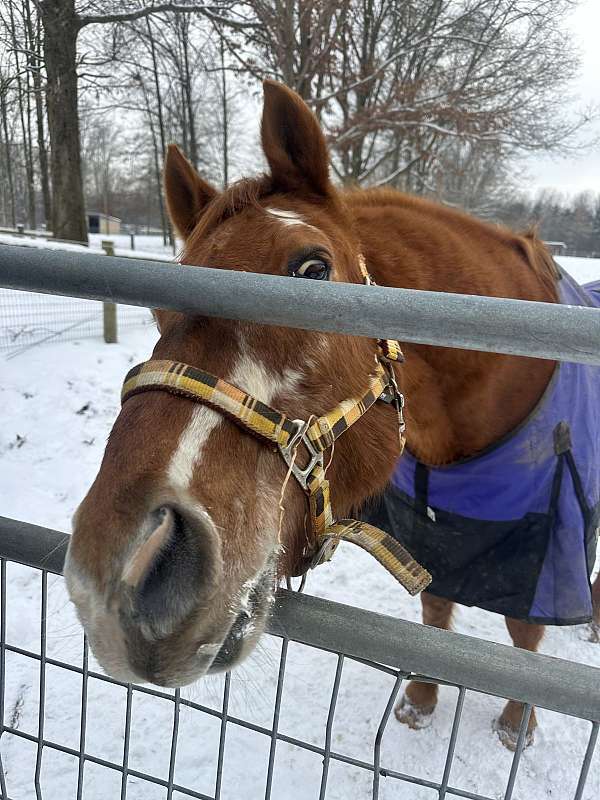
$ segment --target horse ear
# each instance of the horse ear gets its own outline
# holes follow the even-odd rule
[[[208,183],[202,179],[195,169],[185,157],[177,145],[170,144],[167,151],[164,169],[164,182],[167,205],[170,218],[178,233],[185,239],[190,235],[208,203],[217,195],[217,191]]]
[[[279,83],[267,80],[263,82],[264,96],[264,105],[261,129],[262,147],[271,170],[274,187],[284,191],[291,191],[308,188],[311,192],[321,195],[329,195],[330,189],[328,155],[326,144],[317,119],[298,94]]]

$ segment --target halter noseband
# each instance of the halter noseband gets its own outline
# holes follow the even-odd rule
[[[431,575],[419,565],[398,541],[383,531],[365,522],[348,519],[334,521],[331,506],[329,484],[324,466],[324,454],[344,432],[363,416],[378,400],[395,405],[398,414],[400,453],[404,446],[403,396],[399,390],[391,363],[403,359],[398,342],[391,340],[379,340],[374,373],[369,378],[369,386],[363,394],[343,401],[325,415],[304,420],[292,419],[220,378],[189,365],[169,360],[149,360],[131,369],[125,378],[121,398],[122,402],[141,392],[158,390],[185,397],[208,406],[220,412],[246,431],[267,442],[275,445],[292,473],[308,497],[313,541],[311,551],[305,554],[311,568],[330,560],[340,541],[347,541],[357,545],[371,554],[413,595],[423,590],[431,581]],[[295,462],[300,443],[307,450],[309,460],[303,467]],[[370,282],[361,256],[361,266],[366,284]]]

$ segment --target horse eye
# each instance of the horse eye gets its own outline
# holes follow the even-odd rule
[[[301,264],[301,265],[292,272],[292,277],[300,277],[318,280],[327,280],[329,276],[329,266],[323,261],[319,259],[309,259]]]

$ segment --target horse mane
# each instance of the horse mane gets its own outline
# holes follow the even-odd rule
[[[258,201],[272,192],[273,188],[271,177],[263,174],[253,178],[242,178],[229,185],[224,191],[218,194],[212,199],[203,212],[197,225],[190,237],[189,244],[191,246],[219,226],[222,222],[238,213],[248,206],[258,206]]]
[[[551,254],[542,240],[539,238],[537,225],[531,225],[524,231],[515,237],[516,242],[528,265],[538,276],[542,283],[555,294],[556,292],[556,283],[561,277],[558,267]]]

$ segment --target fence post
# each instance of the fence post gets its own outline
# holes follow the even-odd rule
[[[117,332],[117,305],[114,303],[104,301],[103,304],[103,333],[105,343],[115,343],[118,341]],[[113,240],[102,240],[101,244],[102,248],[107,256],[115,256]]]
[[[130,233],[130,240],[131,250],[134,251],[135,249],[135,235],[134,233]]]

